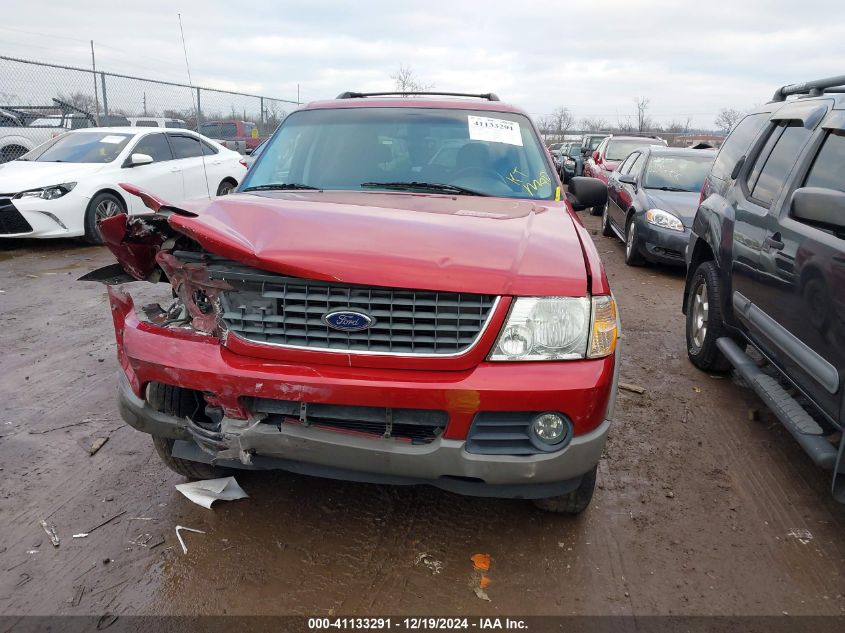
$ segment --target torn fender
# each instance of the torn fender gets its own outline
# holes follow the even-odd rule
[[[104,243],[113,253],[124,271],[131,279],[157,281],[155,275],[157,266],[156,255],[167,241],[178,236],[179,232],[172,228],[169,222],[169,217],[176,215],[195,217],[195,214],[172,205],[166,201],[135,186],[127,183],[121,183],[119,187],[140,198],[153,214],[131,216],[127,214],[120,214],[102,220],[97,224]],[[115,273],[114,268],[109,267],[87,274],[82,280],[101,281],[108,284],[125,282],[130,280]]]

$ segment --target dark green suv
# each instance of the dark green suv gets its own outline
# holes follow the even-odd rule
[[[688,268],[684,304],[688,356],[694,364],[706,371],[726,370],[732,365],[759,395],[817,465],[833,472],[832,490],[838,501],[845,502],[845,445],[842,436],[845,402],[843,384],[845,377],[845,93],[845,75],[778,89],[772,101],[758,108],[738,123],[726,140],[703,187],[686,254]]]

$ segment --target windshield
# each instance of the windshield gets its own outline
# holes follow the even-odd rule
[[[695,156],[652,156],[648,163],[642,184],[645,188],[679,190],[699,193],[715,159],[714,153],[708,152],[709,155]]]
[[[108,163],[116,159],[133,135],[123,134],[113,134],[106,132],[83,132],[63,135],[37,148],[21,158],[39,162],[101,163]]]
[[[595,136],[597,137],[590,137],[588,146],[590,151],[592,151],[596,149],[606,137]]]
[[[334,190],[378,190],[433,191],[432,185],[460,188],[482,195],[518,198],[552,199],[554,186],[545,151],[528,118],[519,114],[484,111],[430,108],[360,108],[301,110],[289,116],[269,141],[253,169],[246,177],[241,190],[283,184]]]
[[[570,147],[568,154],[571,157],[575,157],[579,155],[580,155],[582,146],[579,144],[575,144]]]
[[[609,161],[623,161],[633,151],[638,148],[651,145],[656,145],[663,146],[663,144],[651,139],[632,139],[628,140],[611,140],[608,145],[605,155],[605,159]]]

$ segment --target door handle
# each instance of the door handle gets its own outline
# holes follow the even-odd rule
[[[178,167],[171,167],[169,171],[174,173],[179,172],[182,170]]]
[[[768,250],[779,250],[783,249],[785,245],[783,241],[781,241],[781,233],[776,233],[764,239],[763,246]]]

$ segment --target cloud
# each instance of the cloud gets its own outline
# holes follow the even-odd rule
[[[304,100],[331,98],[345,90],[378,90],[392,87],[389,76],[401,63],[412,67],[421,80],[443,90],[494,91],[538,117],[566,105],[579,117],[596,116],[610,120],[633,114],[635,96],[649,97],[653,116],[662,121],[691,117],[696,125],[709,126],[721,106],[744,108],[766,100],[779,85],[840,73],[845,51],[845,8],[820,0],[807,0],[799,7],[786,0],[714,0],[696,5],[675,0],[606,0],[601,3],[553,3],[532,0],[472,2],[434,0],[406,7],[392,0],[353,3],[330,0],[276,2],[256,0],[248,4],[214,1],[184,0],[180,6],[194,83],[296,100],[297,86]],[[65,5],[34,0],[4,14],[0,50],[4,54],[87,67],[90,63],[89,40],[94,39],[100,69],[183,82],[187,76],[175,6],[166,0],[151,0],[135,7],[84,0]],[[127,87],[126,100],[136,104],[141,97]],[[6,82],[25,89],[25,77]]]

